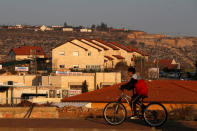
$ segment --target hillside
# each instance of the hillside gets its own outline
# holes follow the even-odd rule
[[[0,58],[1,60],[5,59],[11,48],[18,47],[24,45],[34,45],[41,46],[44,50],[48,57],[51,57],[51,49],[65,42],[75,38],[90,38],[88,39],[98,38],[108,42],[113,41],[122,44],[127,45],[131,45],[146,53],[150,54],[150,59],[154,59],[158,56],[159,59],[174,58],[179,62],[186,68],[194,67],[194,62],[196,59],[197,53],[196,48],[197,50],[197,38],[193,37],[166,37],[158,35],[152,35],[144,33],[140,34],[135,34],[135,32],[131,33],[123,32],[99,32],[87,33],[73,32],[51,31],[45,32],[37,31],[37,32],[29,30],[16,30],[0,29]],[[159,42],[154,42],[159,38],[161,38]]]

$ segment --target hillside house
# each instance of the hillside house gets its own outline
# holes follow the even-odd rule
[[[158,62],[159,67],[162,69],[167,68],[165,69],[171,70],[176,69],[180,69],[180,63],[176,62],[175,59],[160,59]]]
[[[62,28],[62,31],[65,32],[73,32],[75,30],[72,28]]]
[[[54,29],[49,27],[48,27],[44,25],[42,25],[41,27],[40,25],[40,30],[43,31],[52,31]]]
[[[59,46],[52,50],[52,63],[53,69],[67,68],[93,68],[98,69],[103,68],[104,60],[103,61],[104,57],[105,56],[101,55],[102,51],[94,47],[82,42],[79,40],[75,39],[75,40],[67,42],[60,46]]]
[[[8,56],[10,61],[11,60],[20,60],[29,59],[33,59],[33,57],[40,58],[46,58],[46,56],[44,52],[40,46],[22,46],[18,48],[12,48],[9,53]]]
[[[80,29],[80,32],[86,32],[91,33],[93,31],[91,29],[83,28],[85,29]]]
[[[141,52],[136,49],[130,47],[126,47],[122,45],[118,44],[114,42],[109,43],[98,39],[88,40],[90,39],[75,39],[73,40],[65,43],[57,47],[52,50],[52,60],[53,70],[57,70],[62,68],[65,69],[75,68],[82,69],[95,69],[102,70],[106,68],[114,68],[117,63],[120,62],[125,62],[129,65],[134,65],[133,57],[138,56],[143,56],[147,58],[148,60],[148,55],[145,54]]]

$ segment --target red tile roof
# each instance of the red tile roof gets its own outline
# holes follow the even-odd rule
[[[131,50],[130,50],[126,47],[122,45],[115,42],[109,42],[112,44],[128,52],[131,52]]]
[[[109,60],[114,60],[112,57],[108,56],[103,56],[105,57]]]
[[[125,59],[125,58],[119,55],[111,55],[117,58],[118,59]]]
[[[99,39],[93,39],[96,41],[105,45],[106,46],[107,46],[113,49],[114,50],[118,50],[120,49],[116,47],[109,43],[103,41]]]
[[[93,41],[86,38],[83,38],[84,40],[94,44],[95,45],[100,47],[104,49],[105,50],[109,50],[109,49],[105,47],[94,42]]]
[[[148,56],[148,54],[142,52],[131,46],[124,46],[115,42],[109,42],[112,44],[128,52],[137,52],[145,56]]]
[[[132,46],[125,46],[132,52],[136,52],[141,54],[145,56],[149,56],[149,55],[145,53],[138,50]]]
[[[79,40],[80,42],[85,43],[85,44],[94,48],[98,50],[98,51],[102,51],[102,50],[96,47],[91,45],[88,43],[84,41]]]
[[[173,60],[171,59],[160,59],[159,62],[161,64],[163,64],[167,65],[171,64]]]
[[[149,97],[144,100],[146,102],[153,102],[172,103],[184,103],[197,104],[197,81],[190,81],[172,80],[154,80],[150,81],[146,81],[148,88],[149,91],[148,96]],[[125,83],[122,83],[115,85],[104,88],[102,88],[98,90],[85,93],[75,96],[64,98],[63,97],[62,102],[107,102],[116,101],[119,97],[121,92],[119,89],[120,85],[124,84]],[[132,92],[127,91],[126,93],[128,94],[132,94]]]
[[[72,42],[70,40],[70,43],[83,49],[86,51],[87,51],[89,50],[85,48]]]
[[[18,48],[14,48],[10,51],[13,51],[15,55],[31,55],[32,53],[36,53],[33,55],[44,55],[46,57],[45,53],[44,52],[40,46],[22,46]],[[32,52],[33,51],[35,52]]]
[[[162,59],[160,60],[159,61],[159,65],[166,67],[169,69],[173,69],[177,68],[178,65],[176,64],[172,64],[172,61],[174,60],[170,59]]]

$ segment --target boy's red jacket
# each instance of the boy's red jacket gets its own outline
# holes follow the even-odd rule
[[[135,90],[138,95],[147,96],[148,96],[148,88],[145,82],[143,81],[145,80],[138,80],[135,86]]]

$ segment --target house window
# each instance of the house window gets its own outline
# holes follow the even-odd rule
[[[65,65],[59,65],[60,68],[65,68]]]
[[[56,90],[49,90],[49,98],[55,98],[56,96]]]
[[[91,52],[88,52],[88,56],[91,56]]]
[[[67,97],[68,97],[68,90],[62,90],[62,98]]]
[[[59,53],[60,56],[64,56],[65,54],[66,53],[62,51],[60,52]]]
[[[86,69],[90,69],[90,65],[86,65]]]
[[[79,68],[79,65],[73,65],[73,68]]]
[[[74,51],[76,52],[73,52],[73,56],[79,56],[79,52],[78,51]]]
[[[100,69],[100,65],[96,65],[96,69]]]

